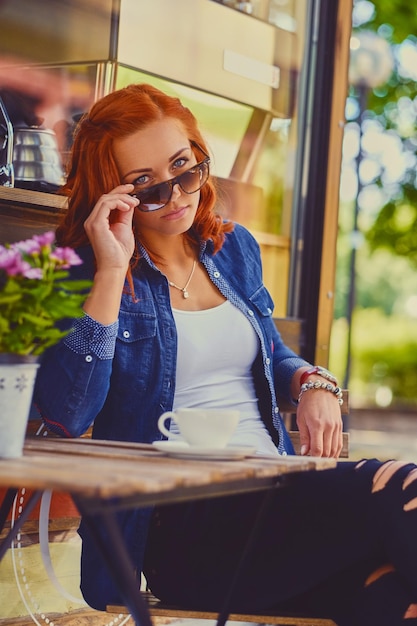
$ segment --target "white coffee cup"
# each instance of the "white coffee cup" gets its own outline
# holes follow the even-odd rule
[[[236,410],[216,409],[182,408],[175,411],[169,411],[164,413],[159,417],[158,424],[159,430],[170,439],[183,439],[191,446],[195,446],[209,448],[224,448],[228,443],[239,422],[239,411]],[[178,426],[181,436],[171,432],[166,428],[165,423],[169,419],[174,420]]]

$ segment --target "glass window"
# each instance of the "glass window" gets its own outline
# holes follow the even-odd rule
[[[212,170],[218,181],[219,193],[219,209],[225,217],[238,221],[250,229],[258,240],[263,258],[265,281],[277,305],[276,314],[286,316],[293,226],[297,163],[300,150],[298,132],[302,66],[307,40],[309,3],[305,0],[192,0],[151,0],[123,0],[116,19],[111,20],[108,0],[94,19],[93,41],[81,48],[68,45],[73,35],[71,28],[61,42],[66,51],[61,65],[52,54],[48,68],[31,48],[17,67],[7,68],[8,58],[0,58],[0,90],[10,88],[5,80],[13,71],[26,85],[28,98],[44,128],[55,134],[62,170],[47,181],[42,170],[40,182],[33,166],[17,167],[16,186],[52,191],[58,187],[65,170],[74,126],[79,117],[99,96],[133,82],[148,82],[181,99],[196,115],[209,146],[213,161]],[[85,24],[84,9],[95,15],[98,0],[88,0],[83,8],[73,0],[69,0],[68,9],[71,23],[77,30]],[[8,20],[27,29],[28,21],[8,12]],[[172,23],[177,23],[178,13],[186,10],[188,17],[173,30]],[[48,43],[53,31],[47,29],[43,36]],[[17,54],[10,42],[8,54]],[[94,51],[97,62],[89,61]],[[155,23],[159,33],[155,37]]]

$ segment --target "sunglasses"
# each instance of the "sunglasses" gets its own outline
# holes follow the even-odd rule
[[[183,192],[187,194],[192,194],[200,190],[207,181],[209,177],[209,170],[210,158],[201,147],[195,144],[201,151],[205,155],[205,159],[179,175],[171,179],[144,189],[133,191],[130,195],[139,199],[140,203],[137,208],[144,212],[150,212],[158,210],[162,208],[168,204],[172,196],[174,186],[178,185]]]

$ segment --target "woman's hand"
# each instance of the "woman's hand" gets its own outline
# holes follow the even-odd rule
[[[297,424],[300,432],[301,454],[322,457],[339,457],[341,453],[343,445],[342,435],[343,427],[340,406],[335,395],[329,391],[322,389],[311,389],[303,393],[297,408]]]
[[[132,224],[135,207],[139,204],[139,200],[129,195],[134,188],[133,184],[125,184],[117,187],[107,194],[101,196],[84,224],[86,232],[94,251],[97,266],[97,270],[120,270],[125,274],[134,251],[135,243]]]
[[[121,298],[127,270],[135,247],[135,240],[132,228],[134,210],[140,201],[128,194],[133,190],[133,184],[125,184],[117,187],[107,194],[101,196],[85,222],[85,229],[94,251],[97,269],[91,291],[84,305],[84,311],[92,318],[104,325],[109,325],[118,319]]]

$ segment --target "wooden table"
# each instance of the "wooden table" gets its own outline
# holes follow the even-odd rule
[[[23,457],[15,459],[0,459],[0,487],[8,488],[0,509],[0,533],[3,528],[17,491],[21,486],[34,491],[21,515],[0,546],[0,561],[45,489],[70,493],[91,531],[104,560],[111,571],[125,603],[138,625],[152,626],[151,618],[140,595],[129,554],[129,547],[125,545],[114,515],[117,510],[263,490],[268,495],[281,484],[284,478],[298,472],[327,469],[335,466],[336,460],[294,456],[278,457],[252,457],[241,460],[226,461],[179,459],[171,458],[156,450],[152,445],[102,441],[86,439],[65,439],[34,437],[26,440]],[[96,531],[98,527],[106,528],[110,541],[102,544]],[[245,564],[242,560],[230,590],[229,597]],[[226,601],[218,623],[227,621],[228,609]],[[248,550],[256,540],[256,527],[248,545]]]

